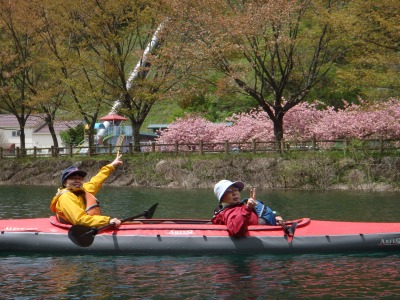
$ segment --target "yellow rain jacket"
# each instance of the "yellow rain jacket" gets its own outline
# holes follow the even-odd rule
[[[69,222],[74,225],[82,225],[90,227],[100,227],[109,224],[110,218],[109,216],[95,215],[90,215],[85,211],[87,207],[85,199],[85,194],[84,192],[92,194],[94,196],[98,193],[101,188],[103,183],[114,170],[115,169],[110,163],[109,165],[103,166],[100,171],[87,182],[83,184],[83,189],[74,189],[72,190],[64,188],[59,188],[57,193],[51,202],[50,207],[51,211],[57,214],[57,216]]]

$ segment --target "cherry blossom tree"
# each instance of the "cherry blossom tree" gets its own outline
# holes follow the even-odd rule
[[[170,124],[166,130],[162,132],[161,136],[158,141],[159,144],[172,144],[176,143],[181,144],[197,144],[201,141],[210,142],[214,142],[219,139],[217,136],[224,131],[225,124],[215,124],[201,117],[189,115],[183,118],[178,118],[174,123]],[[166,149],[171,149],[171,147],[166,147]]]
[[[391,98],[383,103],[370,104],[360,98],[360,104],[345,104],[344,109],[336,110],[332,107],[323,107],[322,103],[316,100],[313,104],[301,103],[286,114],[285,131],[285,141],[309,141],[314,137],[318,140],[353,139],[377,139],[381,137],[388,139],[397,138],[400,134],[400,99]],[[188,115],[184,118],[178,119],[168,127],[166,131],[162,133],[158,141],[160,143],[173,143],[177,142],[181,144],[205,142],[210,143],[222,143],[227,141],[231,143],[256,141],[265,142],[271,142],[275,140],[274,131],[272,124],[266,126],[265,122],[266,114],[263,110],[259,109],[246,113],[236,114],[227,119],[227,123],[215,124],[201,117]]]
[[[380,102],[372,105],[368,105],[362,100],[360,105],[348,105],[342,110],[335,111],[331,108],[324,111],[324,115],[319,122],[315,123],[312,130],[316,137],[320,139],[333,139],[346,138],[367,139],[383,137],[387,139],[394,138],[398,138],[400,131],[399,116],[400,118],[400,103],[399,99],[391,98],[387,101],[382,103]]]

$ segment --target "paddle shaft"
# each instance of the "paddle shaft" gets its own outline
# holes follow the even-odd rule
[[[68,236],[73,243],[81,247],[89,247],[93,242],[96,235],[101,231],[115,226],[115,224],[110,224],[97,228],[93,228],[87,227],[83,225],[74,225],[70,228],[68,232]],[[158,204],[157,202],[149,209],[140,214],[126,218],[120,221],[123,223],[143,216],[147,219],[152,218]]]
[[[146,212],[144,213],[143,213],[133,216],[126,218],[122,220],[121,219],[121,224],[132,220],[146,215],[148,213]],[[114,222],[113,224],[112,222],[111,224],[105,225],[101,227],[97,228],[98,233],[99,232],[101,231],[115,226]]]
[[[144,216],[147,218],[152,218],[153,215],[157,206],[158,206],[158,203],[156,203],[148,210],[147,210],[140,214],[126,218],[122,220],[121,219],[121,224],[125,222],[133,220],[140,217]],[[101,227],[92,229],[81,235],[82,236],[93,235],[93,236],[98,234],[99,232],[104,230],[110,228],[114,227],[116,225],[114,223],[110,223],[112,224],[105,225]],[[74,226],[71,228],[72,229]]]

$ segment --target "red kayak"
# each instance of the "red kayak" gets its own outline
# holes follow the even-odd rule
[[[183,219],[139,219],[129,222],[125,222],[119,227],[108,226],[98,232],[89,228],[81,226],[73,226],[59,223],[55,217],[45,218],[0,220],[0,251],[12,253],[22,252],[35,253],[90,253],[141,254],[151,255],[158,254],[288,254],[303,253],[327,253],[400,251],[400,223],[346,222],[311,220],[307,218],[286,222],[286,227],[259,225],[249,227],[247,236],[238,238],[229,236],[225,225],[212,225],[209,220]],[[296,227],[291,225],[297,223]]]

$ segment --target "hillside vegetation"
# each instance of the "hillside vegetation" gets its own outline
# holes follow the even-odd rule
[[[113,110],[127,117],[133,130],[132,134],[136,150],[139,145],[139,130],[145,130],[149,123],[168,123],[176,116],[182,116],[184,111],[199,114],[212,121],[223,122],[231,113],[248,112],[258,106],[268,115],[264,123],[273,124],[275,140],[279,142],[285,137],[284,116],[299,104],[317,99],[337,109],[343,107],[342,99],[355,103],[360,96],[366,101],[379,103],[400,94],[398,0],[392,0],[332,0],[270,1],[170,0],[133,1],[127,0],[71,1],[53,0],[31,1],[17,1],[0,0],[0,113],[11,113],[19,120],[21,148],[25,148],[24,132],[28,115],[42,113],[53,137],[54,146],[59,147],[54,130],[54,122],[58,120],[81,119],[88,127],[88,144],[94,145],[95,125],[99,117]]]

